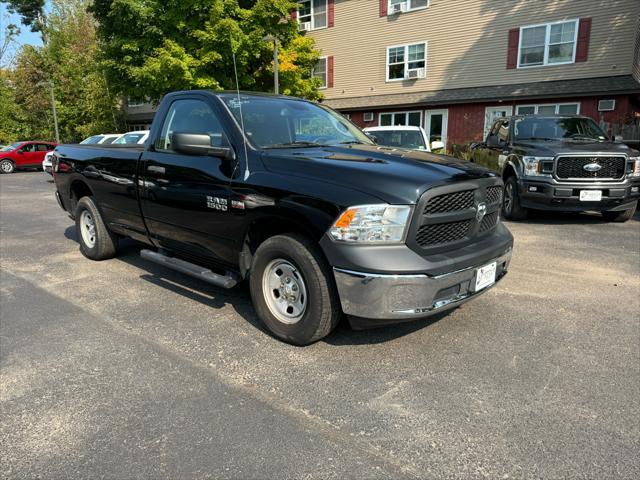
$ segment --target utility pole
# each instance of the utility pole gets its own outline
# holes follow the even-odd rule
[[[55,135],[57,144],[60,144],[60,142],[58,122],[56,106],[53,82],[49,82],[51,97],[51,101],[54,121]]]
[[[263,38],[263,40],[268,41],[273,41],[274,49],[274,93],[279,95],[279,75],[278,52],[278,41],[277,37],[269,35]]]

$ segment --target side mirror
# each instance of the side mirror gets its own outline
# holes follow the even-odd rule
[[[221,147],[213,146],[211,136],[205,133],[174,132],[171,136],[171,147],[177,152],[188,155],[201,156],[211,156],[221,158],[227,160],[235,160],[235,153],[231,147]],[[223,143],[227,142],[224,136],[223,137]]]
[[[431,150],[437,150],[444,149],[445,146],[443,142],[441,141],[433,141],[431,144]]]
[[[18,150],[18,152],[16,152],[20,155],[23,155],[24,153],[24,151],[22,150]]]
[[[499,138],[498,136],[492,135],[493,136],[488,136],[487,139],[486,143],[487,147],[492,148],[499,147],[503,145],[503,143]]]
[[[376,136],[370,133],[366,132],[364,132],[366,136],[376,144],[378,143],[378,140]]]
[[[614,141],[616,142],[620,142],[620,144],[623,140],[623,136],[621,135],[615,135],[614,137]]]

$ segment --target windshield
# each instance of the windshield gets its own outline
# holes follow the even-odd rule
[[[17,148],[21,145],[22,145],[22,142],[19,142],[5,147],[0,150],[0,151],[5,152],[11,151]]]
[[[140,139],[145,135],[141,133],[136,133],[138,134],[125,134],[113,142],[115,144],[137,144]]]
[[[223,94],[220,97],[234,116],[238,124],[241,125],[240,108],[241,104],[246,134],[253,146],[263,149],[303,147],[321,145],[344,145],[358,143],[372,145],[373,143],[362,131],[339,114],[327,108],[309,102],[283,98],[241,95],[239,101],[237,95]]]
[[[548,140],[564,139],[589,140],[601,142],[607,140],[607,136],[593,120],[589,118],[569,117],[564,118],[542,117],[524,117],[526,118],[516,119],[514,125],[514,133],[517,140],[535,139]]]
[[[102,135],[97,135],[87,138],[81,142],[79,143],[82,144],[98,144],[103,137]]]
[[[416,130],[374,130],[370,132],[376,139],[378,145],[411,149],[427,150],[422,133]]]

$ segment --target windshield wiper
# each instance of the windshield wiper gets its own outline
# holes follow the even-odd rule
[[[292,142],[275,144],[268,145],[263,147],[265,149],[288,148],[300,148],[309,147],[326,146],[326,145],[314,142],[304,141],[296,141]]]
[[[528,137],[524,138],[517,139],[519,140],[532,140],[551,141],[555,141],[558,139],[546,137]]]
[[[567,138],[564,139],[569,140],[581,140],[596,141],[596,142],[600,141],[604,141],[603,139],[599,138],[590,137],[583,135],[576,135],[574,134]]]
[[[363,144],[365,143],[357,140],[350,140],[352,141],[348,141],[340,142],[339,145],[348,145],[359,144]]]

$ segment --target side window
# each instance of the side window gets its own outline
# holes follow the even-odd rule
[[[20,149],[21,152],[25,153],[34,152],[35,150],[35,144],[27,144]]]
[[[217,147],[226,146],[226,140],[219,119],[210,107],[204,101],[192,99],[178,100],[172,103],[165,118],[161,133],[155,144],[155,148],[159,151],[172,152],[171,140],[173,133],[204,133],[209,135],[211,140],[211,145]]]
[[[45,152],[50,150],[49,145],[45,144],[37,144],[36,149],[39,152],[45,151],[43,152]]]

